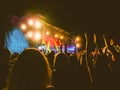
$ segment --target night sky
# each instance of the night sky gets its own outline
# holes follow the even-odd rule
[[[47,18],[48,22],[61,28],[69,32],[81,33],[82,32],[93,32],[111,34],[116,36],[116,35],[120,36],[119,34],[120,30],[120,16],[119,12],[120,10],[120,6],[118,2],[117,1],[95,0],[55,0],[2,0],[4,1],[0,1],[0,22],[1,32],[5,30],[6,27],[10,27],[10,20],[12,15],[15,15],[20,17],[24,16],[27,11],[34,11],[39,12],[39,13]]]
[[[107,1],[103,0],[105,1],[99,0],[101,1],[91,0],[69,0],[3,0],[2,2],[1,0],[0,6],[2,10],[0,10],[2,21],[9,23],[11,15],[15,15],[20,17],[24,15],[26,11],[38,11],[48,19],[48,23],[49,22],[59,27],[71,32],[76,31],[76,32],[89,31],[87,32],[96,31],[104,31],[104,32],[108,30],[112,32],[113,31],[117,31],[120,29],[119,26],[120,18],[119,9],[119,5],[117,2]],[[1,21],[0,19],[0,23],[2,23]],[[5,24],[4,22],[3,24]]]

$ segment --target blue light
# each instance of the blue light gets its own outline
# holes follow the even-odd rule
[[[12,53],[17,52],[17,53],[21,53],[24,49],[29,47],[29,44],[21,30],[19,28],[15,27],[13,30],[6,33],[5,42],[5,48],[9,49]]]
[[[75,51],[75,46],[71,46],[73,47],[69,47],[68,46],[67,51]]]

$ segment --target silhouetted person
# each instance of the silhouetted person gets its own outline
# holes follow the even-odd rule
[[[49,85],[51,76],[51,70],[48,62],[44,55],[38,50],[37,49],[29,48],[27,49],[26,49],[19,55],[18,59],[15,64],[13,68],[12,67],[11,75],[10,75],[7,87],[7,90],[46,90],[46,87]]]
[[[11,54],[9,50],[7,49],[3,49],[1,50],[0,51],[0,90],[2,90],[4,88],[7,81],[7,79],[9,72],[11,66],[9,60],[10,62],[10,58]]]
[[[93,89],[98,90],[98,89],[105,90],[109,90],[111,85],[110,83],[112,82],[110,76],[111,75],[110,70],[109,63],[110,65],[110,57],[108,51],[107,53],[107,48],[105,52],[106,53],[101,53],[99,57],[98,57],[96,61],[95,74],[94,72],[95,76],[95,88]]]
[[[58,53],[55,58],[54,61],[53,66],[54,64],[53,78],[53,85],[55,86],[55,90],[71,90],[71,81],[72,83],[71,79],[70,75],[71,76],[70,62],[68,56],[64,53]]]
[[[72,83],[74,87],[74,90],[88,90],[90,86],[90,81],[88,72],[85,58],[85,50],[80,49],[82,50],[79,49],[77,53],[71,56],[70,58],[72,69]]]
[[[114,38],[110,39],[110,44],[109,48],[112,53],[114,57],[114,60],[112,62],[112,73],[111,77],[112,81],[111,83],[112,89],[120,89],[120,84],[119,86],[120,80],[120,69],[119,71],[120,67],[120,55],[119,48],[117,48],[117,45],[113,39]]]
[[[53,61],[55,56],[55,52],[53,51],[51,51],[47,56],[51,69],[53,70]]]
[[[11,64],[13,64],[17,61],[19,54],[20,53],[16,53],[16,52],[12,54],[11,57]]]

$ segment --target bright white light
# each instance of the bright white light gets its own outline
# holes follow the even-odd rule
[[[33,36],[33,33],[31,31],[27,33],[27,37],[30,38],[34,37]]]
[[[26,28],[27,28],[25,24],[22,24],[21,27],[22,30],[26,30]]]
[[[35,35],[35,39],[38,40],[41,38],[41,34],[38,32],[36,32]]]
[[[34,22],[33,19],[29,19],[31,20],[28,20],[28,24],[31,26],[32,26]]]
[[[40,46],[37,48],[40,50],[42,50],[42,47]]]
[[[41,28],[42,24],[40,21],[36,21],[35,24],[35,28],[37,29]]]

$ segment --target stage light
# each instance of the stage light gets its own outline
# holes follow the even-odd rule
[[[26,30],[27,28],[25,24],[23,24],[20,26],[22,30]]]
[[[76,40],[77,42],[80,41],[81,38],[79,37],[80,36],[76,37]]]
[[[60,39],[63,39],[65,37],[61,36]]]
[[[31,31],[27,33],[27,37],[30,38],[34,37],[33,36],[33,31],[32,33]]]
[[[51,33],[47,31],[46,34],[47,35],[49,35]]]
[[[41,28],[42,24],[40,21],[36,21],[35,24],[35,28],[37,29]]]
[[[35,35],[35,39],[38,40],[41,38],[41,34],[38,32],[36,32]]]
[[[29,19],[28,22],[29,25],[32,26],[34,22],[33,19]]]
[[[37,48],[40,50],[42,50],[42,47],[40,46]]]
[[[55,38],[59,37],[58,36],[58,34],[55,34]]]
[[[67,50],[68,51],[75,51],[75,47],[73,45],[72,47],[68,47]]]
[[[81,44],[80,43],[76,43],[76,47],[79,48],[81,47]]]

